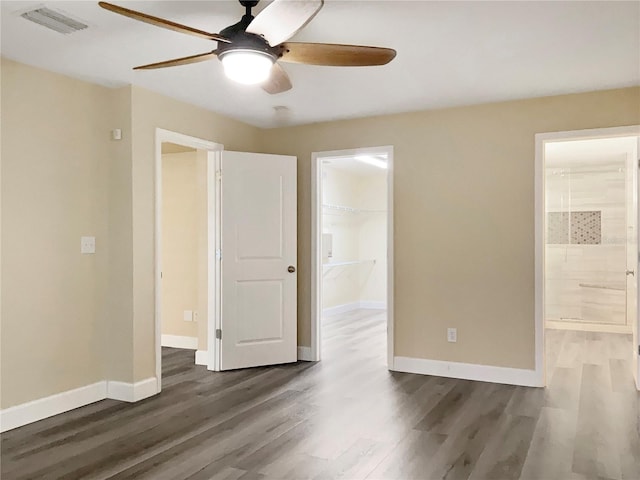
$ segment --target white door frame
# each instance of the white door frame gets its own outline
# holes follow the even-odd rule
[[[321,296],[322,282],[320,278],[322,270],[321,247],[319,237],[321,233],[322,205],[322,190],[321,186],[322,158],[361,155],[386,155],[388,160],[387,179],[387,304],[387,364],[390,371],[394,369],[394,259],[393,236],[394,226],[393,203],[393,181],[394,151],[393,146],[380,146],[345,150],[314,152],[312,154],[311,211],[311,234],[312,238],[311,247],[311,350],[310,355],[299,354],[300,359],[315,361],[321,360],[321,321],[322,313]]]
[[[544,297],[545,280],[544,276],[545,254],[545,194],[544,190],[545,144],[549,142],[568,140],[580,140],[631,136],[640,135],[640,125],[628,126],[545,133],[535,134],[535,284],[535,372],[541,386],[546,386],[545,361],[545,329],[544,314],[545,310]],[[635,318],[636,328],[640,327],[639,320]],[[640,382],[636,386],[640,391]],[[640,369],[640,361],[636,368]],[[637,344],[632,348],[637,349]]]
[[[208,268],[207,355],[207,369],[219,371],[219,348],[214,334],[220,323],[219,312],[220,301],[219,282],[220,270],[215,251],[219,246],[219,213],[220,203],[218,198],[220,190],[217,186],[216,172],[220,169],[220,157],[224,145],[156,127],[155,144],[155,283],[154,287],[155,299],[155,340],[157,391],[161,392],[162,374],[161,331],[161,308],[162,292],[161,283],[162,261],[161,255],[162,217],[162,143],[169,142],[196,149],[208,151],[207,164],[207,183],[208,241],[215,237],[215,248],[208,248]]]

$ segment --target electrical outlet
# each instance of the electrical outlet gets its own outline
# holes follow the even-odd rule
[[[189,322],[193,321],[193,312],[190,310],[184,310],[183,315],[183,320]]]
[[[96,250],[96,246],[95,237],[91,236],[81,236],[81,254],[95,254]]]
[[[457,328],[448,328],[447,331],[447,341],[450,342],[454,343],[457,342]]]
[[[197,311],[193,311],[193,321],[196,322],[198,321],[198,313]]]

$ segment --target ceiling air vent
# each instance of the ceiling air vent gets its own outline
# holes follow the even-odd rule
[[[86,29],[88,25],[73,19],[57,11],[45,7],[41,7],[21,14],[21,17],[62,34],[69,34],[81,30]]]

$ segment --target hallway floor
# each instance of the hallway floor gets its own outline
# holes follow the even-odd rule
[[[550,374],[547,390],[390,372],[386,370],[385,314],[379,311],[363,310],[328,318],[324,321],[323,361],[214,373],[194,364],[193,351],[163,349],[163,393],[135,404],[106,400],[2,434],[2,479],[188,479],[192,480],[281,479],[505,479],[574,480],[595,478],[640,479],[640,439],[638,435],[638,398],[630,372],[630,340],[627,336],[551,330],[547,332]]]

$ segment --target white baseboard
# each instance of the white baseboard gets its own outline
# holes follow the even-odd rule
[[[63,392],[15,406],[0,410],[0,433],[22,426],[62,413],[108,398],[122,401],[135,402],[154,395],[158,393],[157,386],[157,380],[154,376],[134,384],[115,381],[102,381],[86,386]]]
[[[208,366],[208,351],[206,350],[197,350],[195,354],[195,364],[197,365],[201,365]]]
[[[353,303],[344,304],[326,308],[322,309],[322,316],[328,316],[340,314],[355,310],[359,307],[359,302],[351,302]]]
[[[197,350],[198,346],[198,337],[183,336],[173,335],[169,335],[161,334],[161,346],[166,347]]]
[[[0,431],[3,432],[31,423],[86,405],[105,399],[107,391],[107,381],[101,381],[93,384],[60,393],[11,407],[0,411]]]
[[[484,365],[442,361],[405,357],[394,357],[393,370],[403,372],[479,381],[504,384],[535,387],[544,387],[543,376],[534,370],[520,369]]]
[[[136,402],[154,395],[158,393],[157,388],[157,381],[156,377],[151,377],[135,383],[129,383],[114,381],[107,381],[107,398],[129,402]]]
[[[386,310],[386,302],[370,301],[358,301],[326,308],[322,309],[322,316],[328,316],[335,315],[349,312],[354,310],[363,309],[379,309]]]
[[[385,301],[360,301],[359,303],[359,307],[357,308],[364,309],[374,309],[385,310],[387,309],[387,305]]]
[[[311,347],[299,346],[297,348],[297,357],[299,361],[314,361],[312,354]]]

